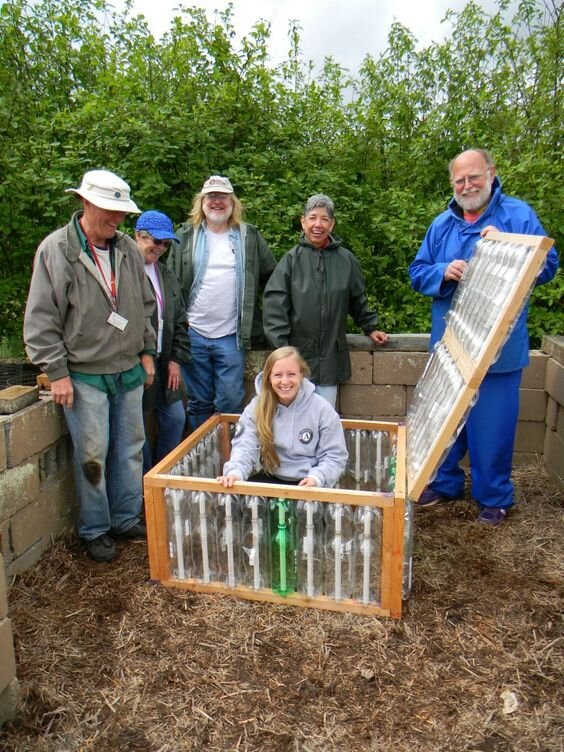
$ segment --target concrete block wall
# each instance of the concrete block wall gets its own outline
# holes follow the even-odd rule
[[[27,570],[37,563],[45,550],[50,547],[55,536],[73,526],[76,515],[76,506],[71,457],[71,444],[62,410],[49,396],[12,415],[0,416],[0,726],[15,716],[19,693],[12,628],[8,613],[7,587],[12,577]]]
[[[423,372],[428,359],[429,335],[404,334],[391,336],[389,344],[382,348],[375,346],[366,337],[359,335],[347,335],[352,363],[352,377],[340,386],[338,408],[344,418],[379,420],[398,422],[404,421],[413,395],[415,385]],[[559,376],[558,367],[548,363],[553,359],[544,351],[530,351],[530,365],[524,370],[520,391],[520,410],[514,452],[514,464],[521,465],[536,461],[545,451],[545,442],[547,405],[550,399],[545,390],[545,383],[550,375],[551,383]],[[246,392],[249,400],[254,394],[254,377],[262,369],[268,351],[255,351],[247,358],[246,381]],[[557,441],[554,437],[550,442],[550,448],[557,447]],[[564,422],[564,415],[560,412],[560,423]]]
[[[0,728],[4,722],[15,718],[16,708],[19,695],[19,685],[16,675],[16,667],[12,628],[8,613],[7,588],[3,557],[0,553],[0,676]]]
[[[544,460],[545,466],[550,476],[559,487],[564,491],[564,336],[543,337],[542,348],[547,355],[545,389],[547,398],[546,421],[546,429],[544,443]]]
[[[50,545],[53,537],[73,526],[76,514],[76,505],[71,457],[72,449],[62,409],[48,396],[12,415],[0,416],[0,523],[1,553],[4,559],[5,573],[8,578],[26,570],[38,562],[42,554]]]

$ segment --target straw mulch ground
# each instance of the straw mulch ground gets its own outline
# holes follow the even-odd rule
[[[10,612],[15,633],[18,671],[22,691],[19,718],[0,731],[0,749],[13,751],[180,752],[186,750],[312,752],[384,752],[525,752],[562,750],[563,667],[561,622],[562,584],[563,496],[548,482],[540,466],[515,471],[519,505],[507,524],[496,530],[474,524],[475,507],[467,500],[417,513],[414,589],[403,620],[373,619],[166,590],[149,582],[145,546],[141,541],[122,545],[118,562],[100,566],[88,560],[76,540],[58,543],[33,571],[15,580],[10,593]]]

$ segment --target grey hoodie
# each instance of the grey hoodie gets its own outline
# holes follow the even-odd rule
[[[289,406],[278,405],[273,427],[274,445],[281,464],[275,471],[275,476],[283,480],[300,480],[307,476],[315,478],[318,486],[333,487],[343,472],[348,458],[343,430],[338,414],[327,401],[316,393],[314,385],[304,378],[297,396]],[[224,465],[223,475],[234,474],[245,480],[259,467],[260,448],[255,419],[255,413],[258,400],[257,395],[245,409],[237,425],[233,440],[230,460]],[[255,388],[258,396],[262,383],[262,372],[255,379]]]

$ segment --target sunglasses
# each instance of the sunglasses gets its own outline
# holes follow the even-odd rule
[[[148,231],[143,231],[138,234],[143,238],[150,239],[154,244],[158,246],[162,246],[166,248],[170,247],[171,243],[171,239],[157,239],[153,237]]]

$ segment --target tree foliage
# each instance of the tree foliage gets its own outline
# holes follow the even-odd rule
[[[387,49],[377,56],[367,55],[355,76],[328,55],[320,72],[301,54],[299,26],[290,24],[287,58],[276,67],[269,64],[269,25],[259,20],[236,45],[232,5],[212,22],[201,9],[181,7],[164,37],[156,41],[142,16],[133,16],[130,0],[120,13],[104,0],[9,0],[0,6],[0,189],[0,217],[4,240],[0,247],[0,311],[6,334],[19,336],[26,288],[36,244],[69,217],[72,199],[62,189],[76,185],[85,170],[102,167],[113,170],[130,182],[135,200],[143,209],[160,208],[178,222],[183,221],[204,178],[213,173],[228,173],[246,207],[248,220],[257,224],[279,257],[296,241],[302,204],[312,192],[329,193],[337,203],[337,230],[360,259],[367,278],[369,294],[387,331],[423,331],[429,328],[429,301],[411,291],[406,271],[429,224],[450,198],[446,164],[461,149],[482,145],[493,152],[506,192],[532,203],[549,234],[563,246],[559,220],[562,203],[562,8],[552,0],[523,0],[511,15],[508,0],[498,0],[497,12],[489,14],[472,0],[461,11],[447,13],[448,39],[421,49],[410,30],[395,22],[389,30]],[[537,343],[541,333],[564,331],[564,282],[561,272],[556,281],[536,291],[530,327]]]

